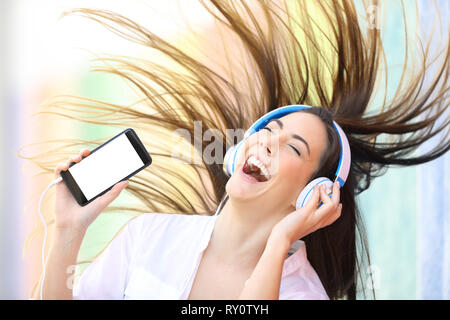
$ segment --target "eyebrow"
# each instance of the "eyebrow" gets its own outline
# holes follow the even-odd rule
[[[292,134],[291,137],[292,137],[299,140],[305,144],[309,155],[310,155],[310,150],[309,145],[305,139],[304,139],[300,136],[296,134]],[[272,122],[276,122],[280,128],[281,129],[283,129],[283,123],[278,119],[271,119],[267,124],[267,125]]]

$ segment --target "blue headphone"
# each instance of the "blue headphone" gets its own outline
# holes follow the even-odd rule
[[[288,106],[280,107],[266,114],[257,120],[245,133],[242,141],[228,149],[224,157],[223,170],[228,176],[232,175],[235,169],[236,161],[242,151],[242,147],[249,136],[263,128],[271,119],[277,119],[296,111],[311,108],[311,106],[303,105],[290,105]],[[351,155],[348,140],[341,127],[333,120],[333,124],[339,136],[340,148],[340,154],[338,167],[335,173],[335,181],[338,181],[341,189],[347,179],[350,168],[351,160]],[[329,178],[323,177],[319,177],[308,183],[300,193],[296,201],[296,209],[303,207],[308,201],[312,195],[312,191],[316,185],[326,185],[326,189],[331,189],[333,183]]]

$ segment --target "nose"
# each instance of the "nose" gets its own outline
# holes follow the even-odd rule
[[[258,136],[257,147],[259,150],[258,154],[266,158],[266,165],[268,165],[269,172],[272,174],[276,174],[278,172],[279,160],[279,146],[281,142],[280,140],[284,141],[286,137],[285,133],[279,132],[273,129],[272,132],[267,131]]]
[[[270,140],[263,140],[265,141],[260,140],[259,142],[259,146],[269,157],[271,154],[271,144]]]
[[[278,149],[280,145],[284,143],[288,138],[287,133],[282,130],[271,130],[273,131],[269,133],[264,135],[259,139],[258,143],[259,147],[263,149],[265,153],[269,156],[274,156],[278,153]]]
[[[261,151],[265,152],[269,157],[271,153],[270,147],[271,143],[270,138],[266,135],[263,137],[259,137],[258,142],[258,147],[259,147]]]
[[[268,156],[271,156],[275,147],[279,144],[280,134],[274,132],[269,134],[265,135],[259,139],[258,144],[261,149],[265,151]]]
[[[265,145],[260,144],[262,148],[265,148],[265,150],[264,150],[267,154],[269,157],[271,155],[271,151],[269,147],[267,146],[263,146]]]

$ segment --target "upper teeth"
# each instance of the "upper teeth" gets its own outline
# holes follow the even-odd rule
[[[247,161],[249,163],[247,164],[252,164],[257,166],[261,171],[263,173],[267,180],[269,180],[270,176],[268,169],[265,167],[263,163],[254,156],[253,155],[249,157]]]

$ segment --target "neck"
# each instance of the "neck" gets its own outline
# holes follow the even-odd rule
[[[282,215],[272,208],[266,206],[262,207],[251,202],[239,202],[229,198],[223,207],[217,218],[208,249],[210,255],[218,259],[221,263],[232,264],[237,262],[244,267],[252,268],[256,265],[264,250],[269,236],[274,225],[281,219]]]

